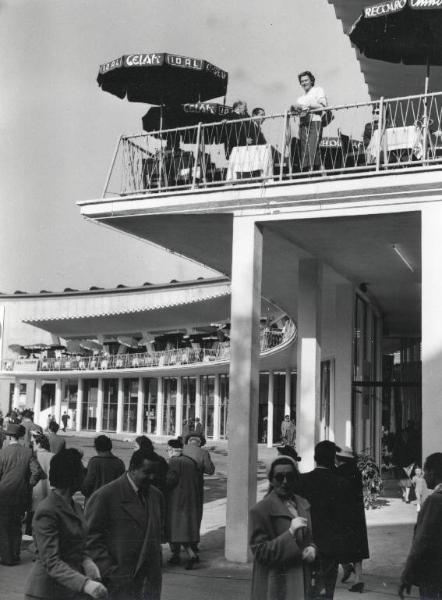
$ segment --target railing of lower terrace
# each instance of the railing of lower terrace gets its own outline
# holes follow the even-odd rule
[[[312,111],[308,114],[301,113],[294,108],[291,112],[269,116],[232,120],[121,137],[118,143],[104,191],[104,197],[141,193],[153,193],[183,189],[201,189],[253,183],[258,182],[262,184],[360,172],[366,173],[402,169],[419,166],[424,167],[442,163],[442,93],[427,94],[331,107],[324,111]]]
[[[167,350],[125,354],[97,354],[90,356],[76,355],[78,356],[62,355],[57,358],[45,358],[36,360],[36,370],[43,371],[66,371],[77,370],[81,371],[98,370],[147,368],[155,367],[159,368],[200,364],[230,360],[230,342],[221,342],[214,348],[185,347]],[[297,329],[292,322],[289,322],[283,330],[269,329],[261,333],[260,352],[267,352],[294,338]],[[7,359],[2,362],[3,371],[13,371],[15,364],[14,359]]]

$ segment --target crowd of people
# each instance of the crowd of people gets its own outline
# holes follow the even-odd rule
[[[112,452],[112,441],[107,435],[99,435],[94,439],[95,454],[85,466],[82,452],[74,448],[66,448],[65,438],[58,436],[59,425],[51,420],[47,432],[33,422],[31,410],[15,416],[19,422],[3,422],[4,443],[0,451],[0,556],[2,566],[19,565],[23,532],[33,536],[34,563],[26,584],[25,595],[26,600],[71,600],[90,597],[117,600],[158,600],[161,594],[162,544],[170,544],[170,565],[181,564],[181,550],[185,551],[185,569],[193,569],[199,561],[199,541],[204,499],[204,474],[212,475],[215,469],[197,420],[192,422],[191,430],[185,436],[170,440],[168,444],[168,461],[156,452],[151,440],[144,435],[137,437],[127,470],[123,461]]]
[[[342,583],[354,578],[349,591],[360,593],[364,591],[362,560],[369,558],[369,550],[366,524],[363,476],[360,461],[349,448],[339,448],[333,441],[322,441],[315,446],[316,469],[301,475],[298,468],[300,458],[293,446],[282,446],[268,468],[269,490],[265,497],[253,507],[250,513],[251,530],[250,547],[254,557],[251,600],[283,600],[291,598],[314,600],[333,600],[340,565],[342,565]],[[418,586],[421,600],[439,600],[442,596],[442,577],[440,567],[442,556],[441,528],[442,524],[442,453],[435,453],[426,458],[423,475],[420,469],[416,474],[416,487],[420,486],[422,478],[432,493],[424,500],[419,513],[412,545],[400,581],[398,592],[400,599],[413,585]]]
[[[46,434],[33,420],[31,411],[25,410],[14,423],[11,419],[3,423],[4,444],[0,451],[0,563],[8,567],[19,564],[23,530],[33,536],[34,562],[26,584],[25,600],[78,600],[89,597],[116,600],[159,600],[161,595],[162,565],[162,544],[169,543],[169,566],[184,564],[186,570],[194,569],[200,560],[199,548],[204,499],[204,475],[213,475],[215,468],[207,449],[199,420],[191,419],[183,436],[168,441],[168,461],[156,451],[151,440],[143,435],[136,438],[128,467],[113,451],[111,438],[99,434],[94,440],[95,454],[85,466],[81,450],[66,447],[65,438],[58,436],[58,424],[51,420]],[[351,580],[350,592],[364,592],[362,563],[369,555],[365,513],[367,484],[372,462],[330,441],[322,441],[315,446],[316,469],[300,474],[298,466],[301,459],[294,446],[296,427],[288,414],[281,426],[283,442],[268,468],[269,490],[250,512],[250,546],[254,559],[251,600],[267,600],[295,598],[333,600],[340,564],[342,568],[342,583]],[[427,457],[423,470],[417,467],[408,474],[416,489],[419,511],[413,544],[402,575],[399,590],[401,599],[411,585],[418,585],[425,600],[440,600],[442,584],[438,566],[442,557],[440,530],[442,522],[442,452]]]

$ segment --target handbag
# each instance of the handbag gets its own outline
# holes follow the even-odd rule
[[[333,112],[329,109],[327,109],[322,112],[321,119],[321,121],[322,127],[326,127],[331,123],[334,118]]]

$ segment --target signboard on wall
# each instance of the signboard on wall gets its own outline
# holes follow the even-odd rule
[[[32,372],[38,370],[38,359],[30,358],[19,358],[14,361],[14,371],[27,372]]]

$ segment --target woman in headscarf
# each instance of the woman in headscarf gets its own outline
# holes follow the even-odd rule
[[[286,600],[295,598],[299,600],[308,598],[311,584],[311,573],[310,566],[316,557],[316,548],[312,541],[310,510],[308,501],[297,493],[300,486],[300,478],[296,463],[293,459],[287,456],[279,456],[271,462],[268,475],[270,486],[268,494],[252,508],[250,513],[251,527],[250,545],[254,558],[251,598],[255,600]]]

